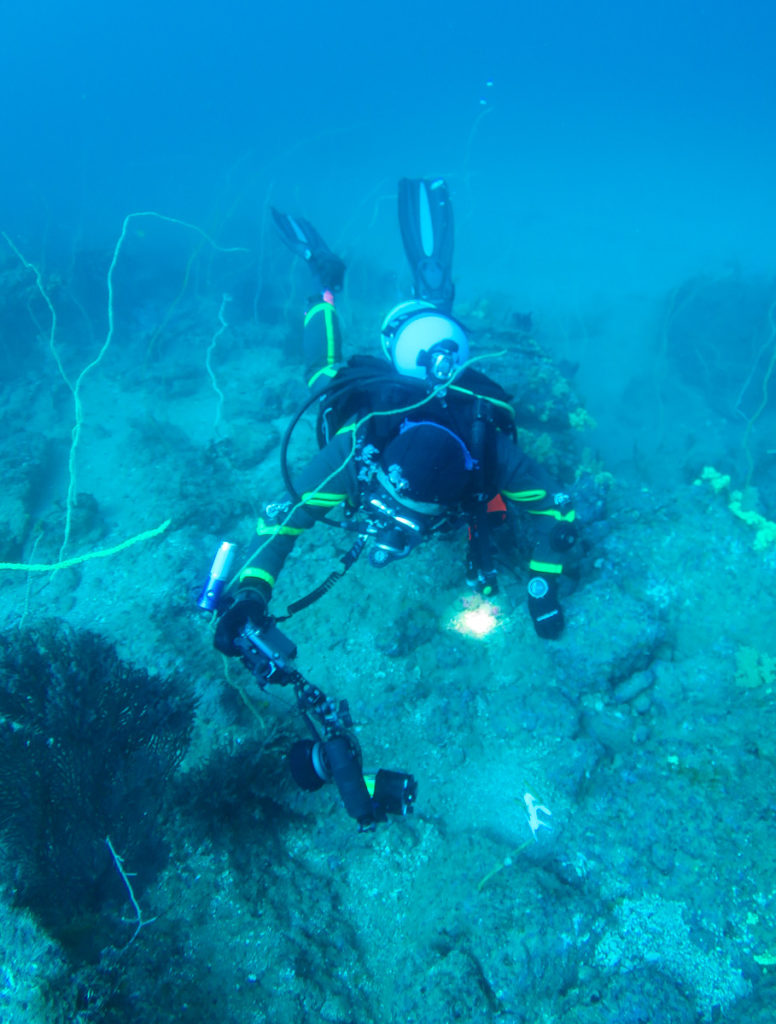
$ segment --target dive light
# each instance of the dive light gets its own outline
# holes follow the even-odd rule
[[[198,599],[197,603],[198,607],[206,611],[216,611],[222,594],[230,574],[235,553],[236,545],[225,540],[219,547],[211,567],[208,578]]]

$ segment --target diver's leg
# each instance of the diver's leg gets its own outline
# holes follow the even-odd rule
[[[345,271],[345,263],[332,252],[314,226],[308,220],[289,216],[272,207],[272,215],[281,238],[293,253],[306,261],[313,275],[318,294],[311,299],[304,320],[304,354],[306,381],[311,388],[324,386],[342,364],[341,332],[338,315],[334,306],[334,292],[341,290]]]
[[[304,351],[306,382],[310,388],[319,388],[326,385],[342,365],[342,347],[339,317],[335,308],[332,292],[325,290],[320,299],[313,302],[304,317]]]
[[[446,183],[441,179],[403,179],[399,181],[398,198],[398,211],[401,234],[406,255],[413,273],[414,282],[413,293],[415,298],[431,302],[444,313],[451,313],[455,291],[452,279],[452,266],[454,239],[453,208]]]

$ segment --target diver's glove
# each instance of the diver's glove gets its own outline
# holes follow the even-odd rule
[[[250,620],[258,627],[262,626],[268,615],[266,599],[257,589],[245,588],[237,592],[231,605],[221,614],[216,627],[214,638],[214,647],[226,656],[237,656],[241,653],[234,643]]]
[[[557,581],[553,577],[544,575],[536,575],[531,578],[528,584],[528,607],[537,635],[543,639],[555,639],[560,635],[564,627],[564,616],[557,597]]]
[[[579,531],[578,524],[573,521],[560,521],[555,525],[550,533],[549,540],[550,545],[553,551],[561,553],[569,551],[577,542],[579,537]]]

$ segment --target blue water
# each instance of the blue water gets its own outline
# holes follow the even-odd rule
[[[597,288],[622,292],[659,287],[678,273],[737,263],[758,268],[768,264],[776,223],[772,184],[776,139],[771,129],[776,89],[771,61],[776,12],[771,4],[622,3],[361,3],[337,0],[324,8],[307,0],[286,5],[219,3],[56,4],[35,1],[5,8],[0,44],[3,226],[35,247],[67,245],[72,233],[107,241],[128,211],[148,208],[200,223],[231,214],[234,238],[250,246],[267,189],[276,203],[298,207],[334,228],[345,225],[346,243],[368,256],[395,245],[392,217],[374,216],[374,202],[402,176],[447,174],[459,194],[461,288],[511,287],[528,303],[584,301]]]

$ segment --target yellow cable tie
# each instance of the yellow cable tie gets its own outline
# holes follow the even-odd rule
[[[515,492],[510,492],[503,489],[502,493],[507,499],[516,502],[525,502],[538,501],[544,499],[547,495],[546,490],[534,490]]]
[[[257,535],[262,536],[298,536],[304,532],[304,528],[297,528],[279,525],[274,526],[263,524],[258,524],[256,530]]]
[[[259,580],[265,582],[273,589],[276,581],[270,573],[258,567],[250,567],[240,572],[239,579],[241,583],[247,580]]]
[[[540,572],[550,574],[561,574],[563,570],[561,564],[557,563],[549,563],[531,560],[529,564],[529,569],[533,572]]]

